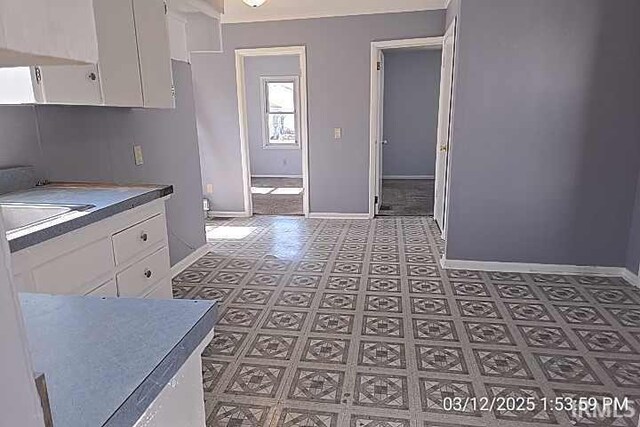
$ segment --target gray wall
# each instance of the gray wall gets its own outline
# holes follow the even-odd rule
[[[638,274],[640,267],[640,174],[636,186],[636,190],[635,201],[631,215],[631,224],[628,237],[626,258],[625,263],[626,268],[635,274]]]
[[[203,214],[201,208],[201,179],[190,68],[187,63],[173,62],[173,69],[177,95],[175,110],[151,110],[96,107],[73,107],[51,106],[0,108],[0,158],[3,166],[19,164],[33,164],[42,178],[56,181],[65,180],[126,183],[154,183],[174,185],[174,194],[167,204],[167,217],[171,260],[174,264],[205,243]],[[143,146],[144,166],[135,166],[133,160],[133,145]]]
[[[36,174],[43,175],[43,170],[41,164],[40,152],[34,111],[36,107],[30,106],[0,106],[0,168],[29,165],[36,166]]]
[[[263,107],[261,97],[261,77],[286,76],[300,76],[299,56],[277,56],[249,57],[245,59],[245,83],[247,102],[247,116],[251,171],[252,175],[289,175],[302,176],[302,154],[300,148],[288,149],[269,149],[263,147],[264,138],[263,133]]]
[[[383,146],[383,175],[408,176],[433,176],[435,172],[435,165],[439,100],[441,57],[441,50],[390,50],[385,52],[384,65],[384,137],[389,143]]]
[[[224,53],[192,54],[203,178],[203,184],[212,183],[214,188],[212,198],[214,209],[222,211],[243,211],[243,200],[234,56],[235,49],[274,46],[303,45],[307,46],[308,85],[310,185],[309,194],[311,212],[368,213],[370,48],[371,41],[379,40],[433,36],[443,35],[445,11],[420,12],[223,25]],[[334,127],[343,127],[343,139],[336,141],[333,137]]]
[[[449,231],[446,253],[448,259],[612,266],[624,266],[640,159],[640,78],[640,51],[634,48],[634,41],[639,40],[637,18],[640,14],[639,1],[620,0],[613,9],[605,0],[486,0],[482,2],[463,0],[461,4],[457,51],[457,75],[452,143]]]

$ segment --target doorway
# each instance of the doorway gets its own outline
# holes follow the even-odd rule
[[[306,79],[306,52],[303,46],[290,47],[247,49],[236,49],[236,74],[238,85],[238,97],[244,189],[245,214],[249,215],[309,215],[308,180],[307,88]]]
[[[383,135],[380,155],[381,159],[382,184],[379,216],[424,216],[433,215],[434,199],[434,185],[441,63],[441,53],[439,49],[416,48],[400,48],[384,50],[381,66],[381,78],[384,82],[382,97]]]
[[[453,50],[455,39],[455,19],[443,37],[434,37],[373,42],[371,46],[371,93],[370,116],[370,175],[369,186],[370,200],[369,217],[373,219],[376,215],[395,214],[393,202],[402,209],[397,209],[399,215],[432,215],[446,236],[446,207],[448,176],[450,136],[451,104],[453,80]],[[386,136],[389,126],[385,126],[385,95],[389,88],[385,88],[386,61],[398,52],[428,50],[436,55],[440,55],[439,92],[435,98],[431,95],[432,106],[438,99],[436,130],[431,141],[430,154],[420,154],[422,163],[433,165],[432,176],[422,168],[417,174],[403,172],[401,180],[394,182],[394,174],[385,169],[385,153],[388,158],[393,142]],[[395,149],[401,145],[396,141]],[[385,187],[385,174],[388,180]],[[432,112],[431,119],[436,116]]]

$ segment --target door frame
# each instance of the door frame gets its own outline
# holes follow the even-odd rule
[[[305,217],[309,218],[309,171],[308,148],[308,122],[307,67],[306,46],[284,46],[276,47],[241,49],[235,49],[236,79],[240,136],[240,142],[244,195],[244,216],[253,216],[253,208],[251,188],[251,174],[248,135],[248,114],[246,98],[245,63],[245,58],[250,57],[295,55],[299,56],[300,70],[299,84],[300,134],[300,140],[302,160],[303,195],[303,212]]]
[[[370,142],[369,191],[369,219],[373,219],[376,215],[375,208],[375,196],[378,177],[378,172],[382,175],[382,171],[377,171],[378,155],[378,140],[381,144],[382,135],[379,135],[379,119],[378,114],[382,101],[383,94],[380,90],[380,81],[381,73],[378,72],[377,65],[379,53],[385,50],[407,48],[423,48],[437,50],[441,50],[443,46],[444,36],[433,37],[402,39],[382,41],[375,41],[371,43],[370,90]]]

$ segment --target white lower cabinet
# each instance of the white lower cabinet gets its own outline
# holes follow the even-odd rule
[[[118,297],[118,292],[115,280],[109,280],[109,281],[100,286],[92,291],[87,295],[91,296],[102,297]]]
[[[204,349],[212,340],[215,332],[212,330],[185,362],[175,375],[168,382],[133,427],[205,427],[204,391],[202,385],[203,379],[202,372],[202,353]]]
[[[169,256],[168,249],[166,246],[129,267],[116,275],[116,280],[119,295],[125,297],[135,297],[144,295],[148,293],[153,289],[153,285],[157,283],[158,279],[166,277],[169,273]]]
[[[158,200],[133,209],[12,254],[13,272],[19,291],[52,294],[105,296],[136,297],[166,299],[172,298],[168,241],[164,200]]]

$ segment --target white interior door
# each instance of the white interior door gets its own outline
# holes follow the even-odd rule
[[[383,164],[383,158],[384,120],[384,54],[382,50],[378,50],[377,69],[378,67],[378,88],[377,123],[376,150],[376,170],[375,215],[379,213],[382,202],[382,182],[383,172],[382,168]]]
[[[453,82],[453,69],[455,45],[455,34],[456,22],[455,19],[444,36],[443,44],[440,95],[439,110],[437,144],[436,151],[434,217],[443,232],[446,227],[445,221],[446,203],[446,193],[448,174],[448,157],[450,145],[451,109]]]

